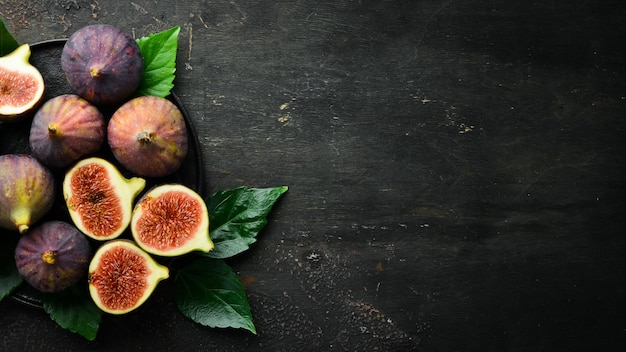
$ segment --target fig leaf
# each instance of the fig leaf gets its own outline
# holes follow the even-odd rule
[[[17,41],[13,37],[5,26],[5,25],[2,19],[0,19],[0,56],[4,56],[14,51],[19,45]]]
[[[162,97],[167,97],[174,86],[173,82],[175,77],[176,65],[176,59],[178,43],[179,26],[175,26],[167,30],[140,38],[136,40],[142,54],[144,67],[141,82],[136,94],[137,96],[146,95],[150,95]]]
[[[193,261],[181,269],[175,277],[175,298],[176,304],[181,313],[193,321],[205,326],[221,328],[242,328],[256,334],[256,329],[253,323],[249,304],[243,286],[231,268],[223,260],[208,258],[200,258]]]
[[[93,302],[90,297],[86,285],[82,282],[63,291],[55,293],[43,293],[41,299],[44,309],[57,324],[63,328],[80,335],[92,342],[96,337],[97,333],[102,317],[102,313]]]
[[[1,300],[8,295],[17,287],[21,284],[23,280],[18,271],[15,262],[14,251],[17,241],[16,235],[10,233],[0,233],[0,300]],[[7,231],[0,231],[3,232],[9,232]]]
[[[218,191],[206,201],[210,220],[209,234],[216,247],[213,250],[203,255],[209,257],[223,259],[231,257],[247,250],[252,243],[256,242],[257,234],[267,225],[267,217],[275,203],[288,190],[287,186],[271,188],[252,188],[242,187],[230,190]]]

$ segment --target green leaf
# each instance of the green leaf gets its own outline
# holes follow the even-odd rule
[[[178,43],[179,26],[175,26],[165,31],[153,34],[137,39],[138,44],[143,58],[144,68],[141,82],[136,95],[150,95],[162,97],[168,96],[174,86],[173,81],[175,77],[176,65],[176,59]]]
[[[22,283],[23,279],[19,273],[16,266],[14,256],[14,252],[17,241],[19,237],[15,236],[17,234],[9,233],[6,231],[0,231],[0,300],[4,299],[7,296],[17,287]]]
[[[209,327],[226,328],[242,328],[256,334],[256,329],[253,323],[249,304],[243,286],[229,266],[221,260],[208,258],[199,258],[181,269],[175,277],[175,299],[178,309],[187,317],[195,322]]]
[[[250,245],[256,241],[256,237],[267,223],[267,217],[276,201],[289,189],[285,186],[273,188],[252,188],[242,187],[230,190],[218,191],[206,201],[210,219],[210,229],[209,234],[216,247],[212,251],[204,255],[209,257],[222,259],[234,256],[248,249]]]
[[[91,300],[86,283],[82,285],[78,284],[71,287],[61,292],[53,293],[46,293],[42,294],[42,301],[44,309],[57,324],[63,328],[80,335],[88,340],[93,341],[96,337],[102,315],[102,311]]]
[[[0,56],[5,56],[13,51],[19,46],[18,42],[14,39],[8,30],[5,26],[4,22],[0,18]]]

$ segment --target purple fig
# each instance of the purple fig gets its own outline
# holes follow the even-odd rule
[[[65,167],[84,156],[98,151],[103,143],[105,136],[105,122],[104,117],[94,105],[76,95],[67,94],[55,97],[49,100],[38,110],[33,119],[29,139],[31,149],[34,156],[45,164],[54,167]]]
[[[26,234],[20,237],[15,249],[15,260],[18,271],[29,284],[38,290],[44,292],[59,292],[78,282],[82,278],[86,278],[87,271],[91,256],[91,248],[88,239],[77,228],[70,224],[62,221],[48,221],[36,226]]]
[[[169,175],[178,170],[186,156],[188,149],[188,138],[185,121],[181,111],[169,100],[154,96],[141,96],[127,102],[114,112],[107,127],[108,143],[115,157],[124,167],[140,176],[149,177],[161,177]]]
[[[54,202],[55,188],[54,176],[49,169],[32,156],[19,154],[7,154],[0,156],[0,227],[6,229],[17,230],[21,233],[25,233],[31,225],[41,219],[51,208]]]
[[[64,46],[61,57],[61,67],[66,76],[70,86],[76,94],[97,105],[112,104],[119,103],[128,98],[136,91],[141,81],[143,70],[143,61],[139,47],[134,39],[115,26],[102,24],[84,26],[72,34]]]

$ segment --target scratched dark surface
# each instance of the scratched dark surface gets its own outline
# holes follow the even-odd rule
[[[181,25],[176,90],[196,127],[204,163],[205,193],[241,186],[262,187],[288,185],[290,189],[271,214],[269,223],[250,252],[229,262],[245,284],[259,334],[204,328],[184,318],[171,301],[171,287],[166,281],[144,307],[128,316],[104,318],[96,341],[90,342],[57,326],[44,312],[6,299],[0,302],[0,350],[7,351],[444,351],[623,351],[626,347],[626,186],[625,182],[626,84],[626,4],[618,1],[461,1],[148,1],[48,1],[0,0],[0,16],[20,43],[67,37],[86,23],[113,23],[136,37]]]

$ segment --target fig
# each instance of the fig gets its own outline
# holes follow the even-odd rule
[[[123,239],[116,239],[104,243],[96,252],[89,265],[88,281],[90,294],[94,302],[102,311],[112,314],[125,314],[141,306],[153,292],[159,282],[169,277],[169,269],[158,263],[148,254],[131,241]]]
[[[104,142],[106,122],[101,112],[86,100],[72,94],[65,94],[53,98],[44,103],[40,109],[34,114],[29,136],[29,141],[33,156],[49,166],[54,167],[65,167],[85,156],[98,151]]]
[[[12,230],[16,229],[22,234],[28,231],[29,227],[43,217],[51,208],[54,202],[55,188],[55,178],[49,169],[32,156],[23,154],[5,154],[0,157],[0,228]]]
[[[20,237],[15,248],[15,259],[18,270],[27,283],[42,292],[59,292],[78,282],[82,278],[86,277],[87,271],[91,256],[91,247],[87,238],[74,226],[66,222],[54,220],[41,223],[33,228],[26,234]]]
[[[143,70],[143,61],[140,49],[135,40],[120,29],[114,26],[105,24],[96,24],[83,27],[72,34],[64,45],[61,55],[61,67],[71,88],[76,94],[97,105],[114,104],[120,103],[131,96],[137,89],[141,81]]]
[[[45,88],[43,78],[38,69],[29,63],[31,52],[29,44],[23,44],[7,55],[0,58],[0,121],[10,122],[22,120],[27,114],[35,109],[41,101],[43,97]]]
[[[133,238],[141,248],[150,253],[161,256],[177,256],[197,250],[207,253],[215,247],[209,236],[209,216],[206,204],[199,194],[184,185],[178,184],[161,184],[147,191],[136,204],[133,210],[130,227]]]
[[[125,103],[114,112],[108,124],[107,131],[108,143],[115,157],[122,166],[140,176],[149,177],[162,177],[170,175],[179,169],[187,155],[188,147],[188,137],[185,120],[179,108],[168,99],[154,96],[140,96]]]
[[[91,238],[102,241],[118,237],[128,227],[131,217],[134,199],[145,187],[146,181],[139,177],[125,178],[120,172],[115,165],[100,157],[91,157],[79,161],[66,172],[63,182],[63,194],[71,219],[78,229]]]

